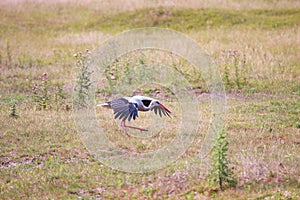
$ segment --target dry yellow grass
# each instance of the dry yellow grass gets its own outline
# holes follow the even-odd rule
[[[231,0],[213,0],[209,1],[205,0],[141,0],[99,0],[101,1],[93,0],[55,0],[51,1],[41,0],[5,0],[1,1],[1,5],[12,5],[17,7],[19,6],[21,7],[25,4],[42,4],[43,6],[63,4],[84,5],[88,5],[92,8],[100,11],[107,12],[120,12],[132,10],[141,8],[146,7],[160,7],[158,6],[168,7],[173,6],[171,7],[200,8],[215,8],[254,9],[271,9],[296,8],[300,7],[299,1],[295,0],[278,0],[274,1],[262,0],[256,0],[252,1],[244,0],[239,1]]]

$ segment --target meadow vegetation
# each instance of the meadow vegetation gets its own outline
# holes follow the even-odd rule
[[[80,1],[58,0],[51,3],[44,1],[5,1],[0,2],[0,195],[0,199],[78,199],[100,198],[107,199],[203,199],[207,198],[226,199],[297,199],[300,195],[300,39],[300,9],[299,0],[281,1],[257,0],[252,4],[247,1],[212,1],[186,4],[184,0],[178,0],[173,4],[167,1],[127,1]],[[201,120],[196,141],[175,163],[155,172],[142,174],[130,174],[111,169],[96,159],[84,146],[77,132],[72,116],[72,95],[79,74],[78,59],[73,54],[85,53],[88,48],[91,52],[106,39],[122,31],[142,27],[163,27],[182,32],[194,40],[211,56],[220,72],[226,91],[226,132],[228,144],[228,157],[231,161],[229,166],[237,181],[235,187],[222,190],[210,187],[207,180],[212,162],[199,163],[195,157],[208,129],[211,115],[210,110],[209,92],[199,73],[183,59],[160,52],[138,52],[135,56],[123,57],[111,64],[105,73],[106,77],[96,90],[96,103],[116,97],[114,87],[122,76],[129,82],[132,78],[127,74],[132,66],[149,64],[156,58],[161,62],[167,62],[190,82],[192,92],[196,95],[201,113]],[[178,115],[174,120],[165,119],[170,124],[157,135],[150,139],[141,139],[137,137],[127,138],[117,125],[110,110],[97,110],[97,116],[103,128],[107,129],[107,137],[121,148],[134,152],[148,152],[162,147],[170,142],[176,134],[176,124],[180,123],[180,107],[176,101],[173,93],[167,88],[152,85],[133,89],[132,93],[156,97],[164,100],[166,105]],[[155,116],[150,114],[140,117],[139,125],[144,126],[146,121]]]

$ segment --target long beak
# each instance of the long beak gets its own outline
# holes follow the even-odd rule
[[[161,104],[158,105],[167,112],[171,114],[172,112],[163,105]]]

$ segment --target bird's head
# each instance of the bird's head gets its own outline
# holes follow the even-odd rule
[[[160,107],[164,110],[169,113],[170,113],[172,112],[168,109],[162,104],[161,104],[159,100],[153,100],[150,105],[150,108],[152,108],[156,106],[159,106]]]

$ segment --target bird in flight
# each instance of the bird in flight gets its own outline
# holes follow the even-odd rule
[[[114,118],[116,119],[120,119],[121,121],[121,126],[124,130],[125,134],[129,136],[126,130],[126,128],[130,128],[142,131],[147,131],[147,129],[131,126],[127,126],[125,123],[126,120],[130,121],[131,119],[135,120],[138,116],[138,111],[147,112],[145,111],[153,110],[155,114],[159,114],[162,118],[162,115],[166,116],[171,117],[172,113],[172,112],[163,105],[162,105],[160,101],[149,97],[141,96],[135,96],[131,97],[124,97],[113,100],[102,104],[98,104],[97,106],[109,108],[113,109],[114,113]]]

